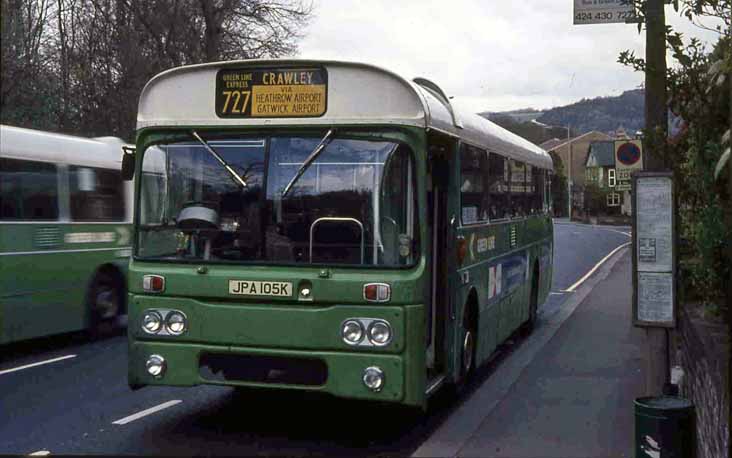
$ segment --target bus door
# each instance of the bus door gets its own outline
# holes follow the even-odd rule
[[[429,307],[427,313],[427,349],[426,358],[429,376],[433,379],[446,373],[447,361],[446,331],[449,320],[449,302],[451,298],[449,293],[455,286],[450,284],[449,280],[455,272],[455,266],[450,255],[453,251],[452,242],[449,237],[451,232],[450,221],[452,216],[449,212],[449,191],[451,163],[455,157],[456,141],[433,133],[429,139],[428,211],[430,250],[431,254]]]

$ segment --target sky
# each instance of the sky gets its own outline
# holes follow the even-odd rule
[[[620,52],[627,49],[635,51],[636,56],[644,57],[645,32],[639,35],[636,24],[573,25],[573,0],[314,0],[315,14],[299,47],[299,57],[367,62],[388,69],[410,79],[419,76],[435,81],[453,99],[453,103],[475,112],[502,111],[524,108],[542,109],[569,104],[584,98],[615,95],[641,86],[644,76],[617,63]],[[710,45],[718,40],[717,33],[704,30],[694,25],[668,5],[666,11],[667,22],[687,38],[696,37]]]

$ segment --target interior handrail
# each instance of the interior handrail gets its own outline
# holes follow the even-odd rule
[[[365,263],[364,262],[365,250],[365,245],[364,228],[362,223],[358,220],[354,218],[346,217],[324,217],[316,219],[311,225],[310,228],[309,251],[309,255],[310,263],[312,263],[313,251],[313,246],[314,230],[317,224],[324,221],[344,221],[352,222],[356,223],[359,227],[361,231],[361,264]]]

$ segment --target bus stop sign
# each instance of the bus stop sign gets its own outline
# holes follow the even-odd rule
[[[636,19],[635,8],[633,0],[605,0],[601,1],[593,0],[574,0],[574,25],[589,24],[612,23],[625,23],[632,22]]]

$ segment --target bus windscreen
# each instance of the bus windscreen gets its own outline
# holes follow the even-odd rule
[[[314,137],[268,137],[212,140],[207,142],[248,186],[241,187],[200,142],[184,142],[154,145],[146,149],[143,159],[137,253],[138,258],[154,260],[205,262],[245,262],[249,263],[369,265],[396,267],[412,265],[417,258],[414,176],[411,153],[407,147],[394,142],[339,138],[332,139],[287,193],[282,194],[321,139]]]

